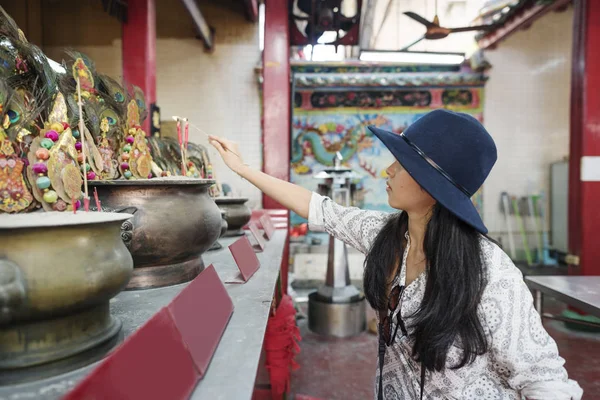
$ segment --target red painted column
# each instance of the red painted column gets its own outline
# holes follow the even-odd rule
[[[149,115],[144,122],[143,126],[146,133],[150,135],[150,113],[151,105],[156,103],[156,23],[155,0],[128,0],[128,22],[123,24],[122,41],[123,80],[127,83],[139,86],[144,92]]]
[[[572,69],[570,150],[569,173],[569,245],[570,253],[579,257],[579,266],[571,266],[570,274],[600,275],[600,246],[598,245],[600,221],[600,79],[600,0],[574,0],[574,29]]]
[[[430,92],[432,97],[431,98],[430,107],[443,107],[443,103],[442,99],[443,89],[431,89]]]
[[[291,111],[290,74],[289,51],[288,2],[284,0],[271,0],[265,2],[265,26],[263,60],[263,171],[268,174],[284,180],[289,180],[290,156],[290,131]],[[264,209],[283,208],[279,203],[263,194],[263,205]]]

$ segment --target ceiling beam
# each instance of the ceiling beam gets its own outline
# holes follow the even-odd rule
[[[128,13],[128,4],[127,0],[102,0],[103,9],[111,16],[116,18],[122,23],[127,23]]]
[[[484,49],[492,49],[502,41],[505,40],[514,33],[522,29],[527,29],[537,20],[549,12],[564,8],[570,4],[573,0],[557,0],[553,3],[549,4],[535,4],[529,8],[525,8],[517,12],[514,16],[510,17],[507,21],[496,28],[494,28],[477,40],[479,48]]]
[[[197,29],[198,33],[200,37],[204,43],[206,50],[211,51],[214,49],[214,37],[215,29],[209,25],[200,10],[195,0],[181,0],[188,11]]]
[[[257,22],[258,20],[258,1],[256,0],[242,0],[243,2],[245,14],[246,18],[251,22]]]

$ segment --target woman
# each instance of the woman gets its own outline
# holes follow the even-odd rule
[[[310,229],[326,231],[366,254],[364,277],[365,296],[379,316],[379,364],[375,394],[377,399],[518,399],[562,400],[581,399],[582,391],[576,382],[568,379],[555,343],[543,328],[540,318],[534,309],[531,295],[518,270],[507,255],[485,235],[487,230],[469,198],[482,186],[496,160],[496,148],[492,138],[481,124],[469,115],[437,109],[420,118],[400,135],[372,127],[368,127],[386,146],[397,160],[387,168],[387,189],[389,205],[403,212],[388,214],[343,207],[324,197],[303,188],[251,169],[240,159],[233,142],[211,136],[211,142],[231,169],[287,208],[308,219]]]

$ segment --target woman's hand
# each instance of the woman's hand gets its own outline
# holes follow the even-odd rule
[[[238,147],[237,143],[231,141],[226,139],[210,135],[209,138],[209,142],[212,146],[216,148],[226,165],[233,171],[239,174],[241,170],[241,168],[245,165],[239,153]]]
[[[300,186],[276,178],[268,175],[262,172],[251,168],[245,164],[239,155],[239,151],[237,145],[231,141],[211,135],[209,138],[209,143],[217,149],[227,166],[234,172],[251,183],[268,196],[274,199],[285,207],[295,212],[303,218],[308,218],[309,208],[312,192]]]

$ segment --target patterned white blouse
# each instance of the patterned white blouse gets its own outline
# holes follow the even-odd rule
[[[555,342],[543,328],[540,317],[534,308],[531,293],[523,280],[522,275],[510,259],[499,247],[482,237],[482,249],[487,269],[488,282],[480,306],[480,317],[491,345],[488,353],[477,357],[473,363],[457,370],[448,368],[441,372],[426,374],[423,399],[462,399],[515,400],[525,398],[531,400],[579,400],[584,392],[575,381],[569,380]],[[313,193],[309,213],[309,229],[316,231],[325,231],[363,253],[367,253],[373,241],[390,214],[340,206],[328,198]],[[387,400],[420,399],[420,364],[411,358],[412,340],[399,334],[393,345],[387,348],[383,367],[383,398]],[[400,312],[410,334],[411,316],[418,308],[423,298],[427,276],[426,271],[404,289],[402,296]],[[461,353],[453,346],[448,355],[448,365],[455,365]],[[410,241],[409,240],[398,279],[400,284],[405,283],[405,265]],[[375,383],[380,378],[378,368]],[[376,383],[375,392],[379,389]]]

